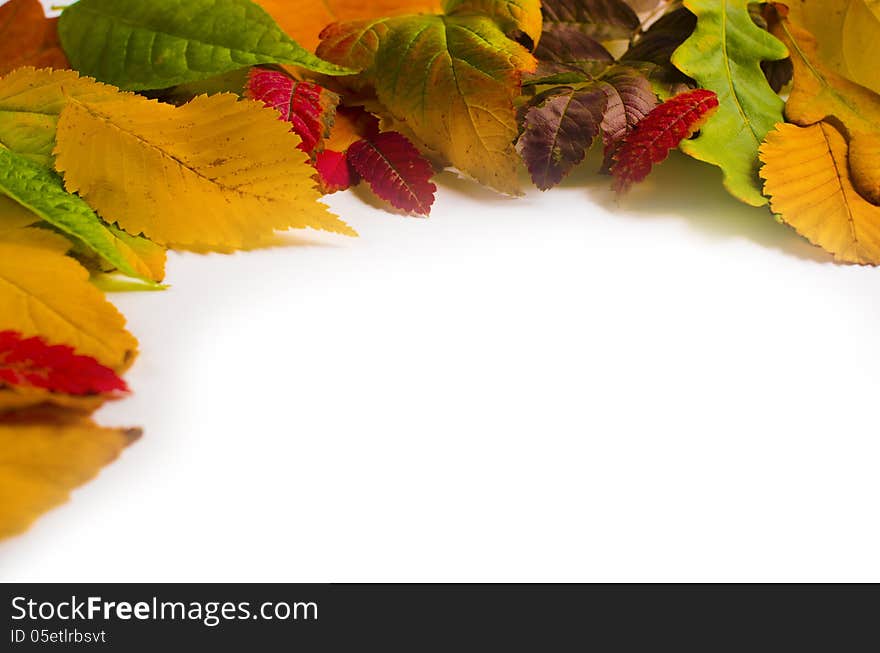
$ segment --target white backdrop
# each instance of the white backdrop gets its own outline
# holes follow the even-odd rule
[[[44,516],[28,534],[0,545],[0,580],[39,581],[831,581],[880,580],[878,381],[880,365],[880,270],[838,266],[762,211],[740,205],[725,195],[715,170],[675,155],[651,180],[617,204],[605,179],[582,173],[554,192],[507,200],[444,173],[434,215],[428,221],[393,216],[369,204],[362,193],[333,196],[329,203],[363,234],[358,241],[306,232],[287,238],[284,247],[230,256],[170,255],[169,292],[113,296],[143,344],[141,357],[129,377],[135,396],[99,413],[103,424],[145,426],[145,437],[65,506]]]

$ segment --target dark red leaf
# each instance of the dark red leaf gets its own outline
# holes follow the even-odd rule
[[[433,168],[412,143],[401,134],[396,132],[385,132],[368,139],[363,139],[353,144],[348,151],[348,161],[357,173],[368,182],[371,188],[376,195],[402,211],[429,216],[437,188],[430,180],[434,174]]]
[[[681,141],[693,135],[718,108],[718,98],[714,92],[702,89],[696,89],[676,96],[652,110],[627,137],[615,156],[615,161],[610,171],[615,179],[613,186],[617,192],[625,192],[632,184],[644,180],[650,173],[654,165],[666,159],[670,150],[678,146]]]
[[[23,388],[36,388],[64,394],[80,396],[128,391],[127,385],[112,369],[105,367],[92,358],[75,354],[73,348],[63,345],[50,346],[40,338],[23,338],[20,334],[4,330],[0,335],[0,388],[4,385]]]
[[[281,72],[254,67],[250,72],[246,96],[278,111],[281,120],[292,123],[291,129],[303,139],[299,148],[308,153],[323,150],[323,140],[329,135],[340,99],[338,95],[312,82],[300,82]]]
[[[325,150],[317,154],[314,165],[318,173],[317,178],[322,191],[327,194],[348,189],[359,181],[357,173],[351,169],[346,154],[331,150]]]

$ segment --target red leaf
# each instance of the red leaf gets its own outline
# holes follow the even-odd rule
[[[328,136],[333,125],[336,109],[340,100],[339,96],[312,82],[300,82],[281,72],[254,67],[250,72],[246,96],[278,111],[281,120],[292,123],[292,130],[302,138],[300,149],[308,153],[323,150],[323,141]]]
[[[318,172],[317,179],[323,192],[327,194],[348,189],[359,181],[357,173],[351,169],[346,154],[331,150],[325,150],[316,155],[314,166]]]
[[[434,174],[433,168],[412,143],[398,132],[384,132],[373,137],[356,142],[348,149],[348,162],[361,177],[367,181],[375,194],[403,211],[428,216],[435,199],[436,187],[430,180]]]
[[[73,348],[63,345],[50,346],[39,337],[25,338],[16,332],[4,331],[0,333],[0,387],[7,385],[15,387],[41,389],[64,394],[80,396],[128,391],[127,385],[113,370],[102,365],[92,358],[75,354]]]
[[[611,172],[615,179],[613,187],[617,192],[625,192],[632,184],[643,181],[650,173],[654,165],[666,159],[670,151],[695,133],[718,108],[718,99],[714,92],[702,89],[697,89],[676,96],[652,110],[627,137],[615,156]]]

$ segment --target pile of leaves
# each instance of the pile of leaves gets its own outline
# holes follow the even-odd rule
[[[877,0],[792,0],[791,5],[730,0],[155,0],[80,0],[49,20],[37,0],[10,0],[0,10],[0,538],[20,532],[114,458],[140,434],[137,430],[99,427],[90,417],[98,407],[129,392],[121,376],[134,362],[139,345],[103,291],[163,288],[167,249],[227,252],[266,245],[278,230],[310,228],[356,237],[356,232],[322,203],[321,197],[362,183],[397,214],[428,217],[436,200],[435,173],[448,168],[502,194],[520,195],[524,170],[540,190],[553,189],[596,148],[595,167],[620,194],[646,178],[674,149],[720,169],[728,192],[742,202],[761,207],[843,262],[877,265],[880,261],[880,4]]]

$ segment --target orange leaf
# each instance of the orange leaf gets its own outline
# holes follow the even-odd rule
[[[57,19],[48,19],[39,0],[13,0],[0,7],[0,76],[22,66],[68,68],[69,64],[59,42],[57,30]]]
[[[439,13],[441,9],[440,0],[256,0],[258,4],[268,11],[289,36],[310,51],[314,51],[319,42],[318,36],[325,27],[335,22],[379,18],[422,13]]]
[[[863,264],[880,264],[880,208],[866,201],[855,189],[850,175],[846,140],[838,130],[824,122],[805,128],[783,123],[769,134],[760,151],[762,164],[761,175],[765,180],[765,193],[771,196],[771,207],[782,219],[813,243],[832,253],[839,261]]]

